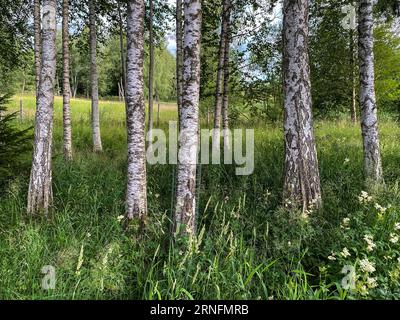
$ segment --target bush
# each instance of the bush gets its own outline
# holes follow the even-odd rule
[[[20,130],[15,125],[16,113],[6,114],[6,109],[5,105],[7,102],[9,97],[8,95],[0,96],[0,189],[2,189],[6,184],[17,172],[23,168],[22,158],[31,147],[29,143],[31,139],[31,134],[29,134],[31,128]]]

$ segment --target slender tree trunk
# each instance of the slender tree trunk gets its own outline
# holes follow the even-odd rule
[[[25,90],[26,82],[26,78],[25,71],[23,71],[23,82],[21,91],[20,106],[20,122],[24,121],[23,120],[23,98]]]
[[[40,0],[34,0],[34,57],[35,63],[36,95],[36,99],[38,99],[38,91],[40,78],[41,58],[41,19]]]
[[[156,92],[156,96],[157,108],[157,126],[159,129],[160,123],[160,102],[158,92]]]
[[[374,56],[373,49],[374,45],[373,30],[374,26],[373,15],[373,0],[360,0],[359,9],[359,53],[360,75],[360,93],[361,115],[361,122],[364,151],[364,163],[365,175],[368,182],[377,183],[383,182],[383,176],[380,149],[376,100],[374,82],[375,78],[374,67]]]
[[[225,11],[226,9],[227,0],[224,0],[222,9],[221,18],[221,29],[219,47],[218,63],[217,76],[215,97],[214,110],[214,125],[215,133],[220,130],[221,126],[221,121],[222,99],[222,91],[223,89],[222,84],[224,68],[224,62],[225,46],[227,23]],[[219,133],[217,138],[216,134],[215,137],[219,140]],[[208,109],[207,112],[208,115]]]
[[[304,213],[312,207],[318,208],[321,203],[320,181],[313,125],[310,74],[308,47],[308,7],[308,0],[284,0],[284,18],[283,33],[284,55],[283,61],[285,101],[284,106],[285,114],[284,118],[285,152],[284,193],[284,199],[290,207],[302,207]]]
[[[76,73],[74,77],[75,77],[73,92],[73,98],[75,99],[77,94],[78,84],[77,78],[77,74]]]
[[[69,64],[70,60],[69,55],[69,0],[63,0],[62,19],[62,35],[63,57],[63,146],[64,158],[67,160],[72,160],[72,131],[71,127],[70,106],[70,97],[71,93],[70,86],[70,71]]]
[[[228,115],[229,99],[229,90],[230,68],[230,24],[231,4],[231,0],[225,0],[224,13],[224,18],[226,26],[225,35],[224,33],[225,38],[224,43],[225,43],[224,48],[224,62],[223,66],[224,70],[223,96],[222,101],[222,108],[223,136],[225,149],[228,150],[230,147],[229,134],[228,129],[229,131],[229,119]]]
[[[154,101],[153,97],[154,69],[154,47],[153,24],[153,15],[154,13],[153,0],[148,1],[150,5],[149,26],[150,53],[149,74],[149,105],[148,126],[150,142],[150,145],[152,141],[153,119],[153,114],[154,116],[153,109]]]
[[[223,0],[223,3],[221,15],[221,29],[219,47],[218,64],[216,86],[215,98],[214,109],[214,121],[213,128],[214,126],[213,137],[213,149],[219,148],[220,144],[221,113],[222,108],[223,90],[223,77],[224,73],[225,51],[226,32],[228,23],[227,18],[226,11],[229,0]],[[207,126],[209,122],[209,109],[207,106]]]
[[[100,129],[99,101],[98,90],[98,84],[97,61],[97,38],[96,15],[95,0],[88,0],[89,6],[89,15],[90,37],[90,72],[91,88],[92,110],[92,124],[93,146],[94,152],[101,152],[102,150],[101,134]]]
[[[119,32],[120,50],[121,70],[122,75],[121,88],[121,93],[125,90],[122,88],[126,88],[126,71],[125,69],[126,61],[124,49],[123,32],[123,23],[121,10],[119,1],[118,3],[118,7],[119,25]],[[125,101],[125,97],[123,94],[123,98]]]
[[[21,97],[20,102],[20,108],[19,112],[20,118],[20,122],[24,121],[23,120],[23,101]]]
[[[121,79],[120,85],[122,100],[125,101],[125,92],[124,81],[125,80]],[[126,81],[125,82],[126,84]]]
[[[179,121],[180,119],[180,114],[182,103],[183,67],[183,22],[182,18],[183,6],[182,0],[177,0],[176,3],[176,51],[177,49],[176,58],[176,80],[177,94],[178,116]]]
[[[174,218],[174,226],[175,234],[181,233],[185,234],[192,235],[196,232],[196,219],[195,215],[196,201],[196,173],[197,155],[199,140],[199,102],[200,80],[200,49],[202,13],[201,8],[201,0],[184,0],[184,7],[184,62],[183,85],[183,96],[181,109],[180,128],[177,176],[177,183],[176,206]]]
[[[357,111],[356,90],[355,69],[354,44],[354,30],[350,28],[350,40],[349,38],[350,44],[350,66],[351,88],[352,94],[351,115],[351,119],[353,124],[357,124]]]
[[[122,100],[121,96],[121,92],[120,81],[118,81],[118,91],[119,99],[120,103]]]
[[[136,217],[140,219],[143,225],[146,223],[147,213],[147,193],[145,149],[145,109],[144,86],[144,73],[143,69],[144,61],[144,19],[145,5],[144,0],[130,0],[128,3],[127,26],[127,85],[126,92],[127,114],[128,150],[128,164],[127,183],[126,206],[126,215],[129,221]]]
[[[56,82],[57,96],[60,96],[60,81],[59,76],[60,75],[56,74]]]
[[[36,113],[34,147],[32,165],[28,195],[28,200],[27,211],[31,214],[43,213],[47,216],[49,207],[52,201],[52,173],[51,168],[52,156],[53,111],[54,99],[54,91],[56,71],[56,0],[43,0],[43,7],[42,53],[41,72],[37,108]]]

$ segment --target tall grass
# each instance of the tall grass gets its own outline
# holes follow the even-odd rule
[[[49,219],[31,219],[26,213],[28,170],[16,176],[0,199],[0,298],[5,299],[346,299],[350,294],[339,286],[341,274],[323,272],[329,264],[328,257],[332,248],[340,239],[335,238],[342,218],[361,210],[357,198],[363,188],[362,163],[362,150],[360,129],[345,122],[317,122],[316,130],[324,200],[324,210],[312,214],[309,221],[303,221],[296,212],[288,212],[281,205],[283,149],[281,126],[257,127],[255,137],[255,173],[249,176],[235,176],[233,165],[202,166],[199,195],[198,236],[191,242],[170,243],[168,232],[170,220],[174,169],[172,165],[148,166],[149,224],[144,234],[139,234],[135,228],[125,233],[117,218],[124,213],[126,142],[124,104],[116,102],[101,102],[102,137],[105,150],[101,155],[92,153],[89,117],[90,102],[85,100],[72,100],[74,160],[68,164],[62,158],[61,99],[56,97],[55,110],[55,138],[53,174],[54,204]],[[381,124],[383,158],[387,188],[375,196],[390,203],[397,211],[400,207],[400,194],[397,188],[400,175],[400,130],[397,123],[386,121]],[[54,290],[43,290],[41,268],[47,265],[55,266],[56,273],[56,285]],[[24,119],[20,126],[32,124],[34,114],[34,97],[24,97]],[[168,128],[167,121],[176,119],[175,107],[165,105],[162,109],[162,128]],[[15,97],[9,108],[18,110],[20,97]]]

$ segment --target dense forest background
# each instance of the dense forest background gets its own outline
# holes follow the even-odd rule
[[[252,8],[239,5],[235,8],[235,23],[232,37],[233,41],[231,66],[233,70],[230,82],[233,110],[230,115],[233,119],[245,113],[251,114],[252,120],[282,120],[281,61],[281,20],[280,5],[273,7],[270,3],[254,1]],[[357,58],[357,40],[354,30],[345,30],[341,24],[349,13],[341,10],[349,1],[328,1],[318,0],[312,2],[310,10],[310,61],[312,80],[313,109],[315,114],[322,117],[337,117],[351,112],[354,85],[358,97],[357,83],[353,79],[358,75]],[[398,80],[400,76],[399,23],[386,15],[378,13],[379,6],[376,10],[379,22],[375,31],[376,88],[379,111],[398,117],[399,111],[400,91]],[[9,9],[9,16],[3,15],[4,21],[2,28],[7,28],[7,19],[18,20],[16,34],[2,45],[13,45],[12,56],[3,61],[0,72],[2,91],[18,94],[33,92],[35,81],[33,62],[33,48],[32,21],[29,17],[29,5],[21,3],[18,7]],[[155,88],[161,101],[172,101],[176,99],[175,79],[176,75],[173,12],[172,6],[161,1],[156,1],[156,29]],[[99,94],[104,98],[112,99],[119,96],[118,84],[121,79],[120,46],[117,12],[109,11],[99,19],[101,32],[98,38]],[[206,120],[207,109],[211,112],[212,101],[214,97],[218,62],[218,50],[220,14],[213,2],[204,1],[203,5],[201,97],[203,115]],[[90,93],[89,84],[89,65],[88,28],[85,23],[84,14],[72,15],[70,48],[71,52],[71,87],[73,96],[88,98]],[[60,96],[62,89],[62,74],[61,31],[59,25],[57,40],[57,70],[56,93]],[[145,56],[145,86],[148,95],[148,84],[149,48],[147,44]],[[10,58],[16,64],[16,68],[9,69]],[[122,42],[126,43],[126,37],[124,33]]]

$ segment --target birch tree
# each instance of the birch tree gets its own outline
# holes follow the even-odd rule
[[[200,80],[200,51],[201,29],[202,13],[200,0],[184,0],[184,39],[183,50],[184,54],[183,61],[183,90],[182,103],[180,115],[180,129],[177,172],[177,184],[176,205],[174,219],[174,230],[175,234],[181,233],[186,234],[193,235],[196,230],[195,212],[196,204],[196,175],[197,153],[199,141],[199,102]]]
[[[69,55],[69,0],[63,0],[62,13],[62,39],[63,61],[63,146],[64,158],[67,160],[72,160],[72,132],[71,128],[70,105],[70,98],[71,94],[70,83],[70,70],[69,66],[70,62]]]
[[[94,152],[101,152],[102,150],[101,134],[100,129],[99,101],[98,86],[97,58],[97,37],[96,14],[96,0],[88,0],[89,10],[89,18],[90,40],[90,70],[91,92],[91,97],[92,103],[91,110],[92,124],[92,128],[93,148]]]
[[[41,55],[41,19],[40,0],[34,0],[34,53],[35,69],[36,85],[36,89],[37,97],[35,98],[38,98],[38,92],[40,77]]]
[[[304,213],[313,206],[318,207],[321,201],[320,181],[316,148],[313,127],[310,74],[308,47],[308,11],[309,5],[308,0],[284,0],[283,42],[284,48],[283,62],[284,84],[284,126],[285,154],[284,177],[284,200],[292,207],[302,207]]]
[[[144,86],[144,21],[145,5],[144,0],[129,0],[128,4],[127,21],[127,84],[126,93],[127,115],[128,151],[127,194],[126,192],[126,216],[129,221],[135,218],[139,218],[143,226],[146,222],[147,212],[146,172],[145,151],[145,109]]]
[[[350,54],[350,71],[351,93],[351,111],[350,109],[352,123],[355,124],[357,123],[357,106],[356,91],[356,87],[355,66],[355,59],[354,38],[354,31],[351,27],[349,31]]]
[[[123,32],[123,21],[120,2],[119,1],[117,5],[118,13],[119,33],[120,49],[121,70],[122,75],[121,86],[121,91],[124,101],[125,99],[126,77],[126,73],[125,68],[126,62],[124,49]]]
[[[224,75],[223,89],[222,106],[222,116],[223,136],[225,148],[226,150],[230,148],[229,133],[229,120],[228,116],[229,92],[230,66],[230,31],[231,7],[231,0],[224,0],[224,23],[226,24],[225,28],[226,28],[224,35],[224,61],[223,65]]]
[[[214,137],[213,141],[216,143],[219,143],[219,136],[220,138],[219,132],[221,125],[221,120],[222,98],[222,84],[224,68],[225,41],[226,37],[225,35],[227,27],[227,22],[225,18],[225,14],[226,4],[227,0],[223,0],[223,5],[221,17],[221,29],[219,46],[218,59],[218,64],[216,86],[215,98],[214,109]]]
[[[217,80],[215,92],[214,113],[214,120],[213,143],[213,150],[219,147],[220,140],[221,118],[222,103],[223,79],[225,67],[225,59],[226,47],[225,43],[226,39],[226,33],[228,26],[229,21],[226,19],[227,15],[226,13],[228,0],[223,0],[221,19],[221,32],[219,41],[218,58]]]
[[[183,9],[182,4],[182,0],[177,0],[176,3],[176,52],[177,50],[176,57],[176,86],[177,96],[178,114],[180,114],[182,103],[182,92],[183,70],[183,30],[182,15]],[[179,118],[180,120],[180,115]]]
[[[373,10],[373,0],[360,0],[358,16],[359,50],[360,88],[361,123],[364,151],[364,169],[367,182],[378,183],[383,182],[383,177],[378,127],[377,110],[375,91],[374,53],[373,50],[374,46],[373,27],[374,29]]]
[[[39,86],[35,125],[34,145],[32,165],[28,195],[28,200],[27,211],[31,214],[43,213],[47,216],[49,207],[52,201],[52,172],[51,168],[52,158],[53,109],[54,101],[54,90],[56,71],[56,0],[43,0],[42,38],[42,55],[40,81]]]
[[[154,42],[153,25],[154,11],[154,7],[153,0],[149,0],[149,5],[150,9],[149,16],[149,47],[150,51],[149,72],[149,100],[148,121],[149,139],[151,145],[152,139],[152,134],[154,119],[153,115],[154,113],[153,109],[154,101],[153,95],[154,73]]]

